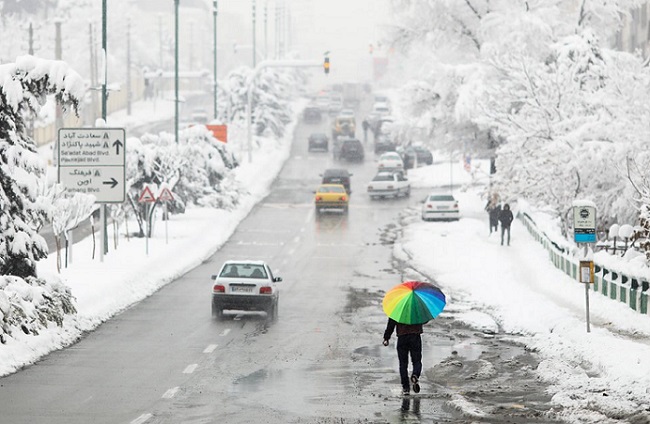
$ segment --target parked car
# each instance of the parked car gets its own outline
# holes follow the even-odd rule
[[[319,214],[328,209],[335,209],[340,210],[344,213],[348,212],[349,197],[344,186],[341,184],[321,184],[315,192],[314,201],[316,213]]]
[[[311,124],[320,123],[322,119],[322,115],[321,111],[318,106],[309,106],[304,109],[303,114],[303,119],[305,123]]]
[[[312,133],[308,138],[308,151],[316,150],[321,150],[328,151],[329,145],[329,139],[325,133]]]
[[[402,156],[404,163],[405,169],[410,169],[414,167],[417,159],[417,165],[431,165],[433,162],[433,158],[432,154],[428,149],[423,146],[419,145],[414,145],[416,146],[399,147],[395,150]]]
[[[212,289],[212,316],[220,320],[224,318],[224,310],[247,311],[262,311],[267,313],[269,319],[276,320],[278,316],[279,294],[276,283],[281,282],[282,278],[274,276],[269,266],[263,261],[241,260],[230,260],[223,264],[219,273],[211,276],[214,281]]]
[[[355,115],[354,110],[349,108],[345,108],[340,111],[339,116],[346,117],[354,117]]]
[[[349,195],[351,192],[351,177],[354,175],[350,173],[346,169],[332,168],[330,169],[326,169],[323,174],[319,175],[322,177],[322,184],[342,184]]]
[[[396,197],[402,196],[409,197],[411,188],[408,180],[401,171],[392,172],[382,171],[377,173],[367,187],[367,191],[371,199],[387,197],[389,196]]]
[[[460,218],[459,204],[452,194],[448,194],[430,193],[425,199],[423,203],[421,216],[423,221],[438,220],[459,220]]]
[[[391,171],[395,170],[404,171],[404,164],[401,156],[396,152],[385,152],[379,157],[378,164],[378,171]]]
[[[364,149],[362,143],[358,139],[350,138],[341,138],[339,137],[334,145],[333,154],[335,159],[340,160],[344,159],[350,161],[355,161],[362,162],[364,159]]]
[[[356,129],[356,122],[354,116],[345,116],[339,115],[333,120],[332,125],[332,138],[340,136],[345,136],[354,137]]]

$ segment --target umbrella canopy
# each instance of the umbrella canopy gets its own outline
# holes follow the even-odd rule
[[[446,300],[445,296],[439,288],[429,283],[413,281],[409,281],[400,284],[389,290],[385,295],[382,302],[383,309],[387,316],[402,324],[423,324],[434,318],[441,313],[446,304]]]

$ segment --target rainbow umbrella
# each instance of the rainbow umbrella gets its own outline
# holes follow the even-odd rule
[[[386,315],[399,323],[406,324],[423,324],[434,318],[441,313],[446,304],[446,300],[445,296],[439,288],[429,283],[413,281],[409,281],[400,284],[389,290],[385,295],[382,302],[383,309]]]

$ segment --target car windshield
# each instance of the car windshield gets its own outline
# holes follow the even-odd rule
[[[453,196],[451,195],[431,195],[429,198],[430,201],[453,201],[455,200]]]
[[[318,191],[320,193],[344,193],[345,191],[346,190],[342,187],[338,186],[321,186]]]
[[[237,263],[233,263],[225,266],[219,276],[227,278],[256,278],[265,279],[268,277],[264,266],[257,264]]]
[[[381,160],[401,160],[401,159],[398,154],[394,153],[390,153],[392,154],[385,154],[380,157]]]

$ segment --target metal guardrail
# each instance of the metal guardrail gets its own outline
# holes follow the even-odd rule
[[[648,316],[648,298],[650,294],[650,284],[646,277],[627,275],[618,270],[607,268],[601,264],[595,262],[595,275],[592,290],[614,301],[618,301],[625,304],[638,313]],[[532,218],[527,213],[520,213],[519,216],[531,235],[548,251],[549,258],[555,266],[573,279],[578,280],[578,260],[571,255],[568,249],[562,247],[553,241],[541,230],[537,226]]]

